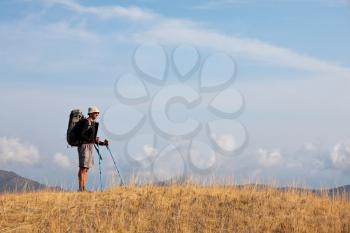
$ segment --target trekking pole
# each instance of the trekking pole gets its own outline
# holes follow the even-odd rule
[[[121,183],[122,187],[124,184],[123,179],[116,164],[116,162],[112,153],[109,146],[107,145],[106,147],[112,159],[118,175],[119,175],[119,176]]]
[[[101,167],[101,163],[102,157],[100,153],[99,146],[99,145],[98,143],[96,147],[95,143],[94,146],[98,154],[99,158],[99,172],[100,184],[100,188],[101,192],[103,191],[102,184],[102,178]]]

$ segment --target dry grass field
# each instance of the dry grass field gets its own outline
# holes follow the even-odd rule
[[[317,196],[310,193],[294,191],[279,191],[273,188],[256,188],[251,186],[242,188],[217,186],[203,187],[192,185],[173,185],[164,187],[150,186],[133,186],[113,188],[103,192],[82,193],[72,192],[43,192],[16,194],[0,194],[0,232],[101,232],[105,233],[112,232],[165,232],[169,233],[178,232],[303,232],[350,232],[350,202],[340,198],[330,198],[325,195]]]

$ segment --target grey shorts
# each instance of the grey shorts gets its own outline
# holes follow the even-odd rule
[[[79,167],[91,168],[93,165],[94,164],[93,157],[92,153],[93,153],[94,144],[82,144],[82,145],[78,147],[79,163]]]

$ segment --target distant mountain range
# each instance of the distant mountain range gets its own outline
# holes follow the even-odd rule
[[[331,196],[332,195],[347,194],[349,197],[350,199],[350,185],[344,185],[346,186],[341,186],[334,188],[328,190],[328,192]]]
[[[334,196],[343,196],[350,200],[350,185],[343,185],[345,186],[340,186],[333,188],[323,189],[319,189],[292,187],[284,186],[286,187],[277,187],[276,189],[281,191],[285,191],[292,190],[299,192],[310,192],[316,194],[316,195],[327,194],[331,197]],[[186,178],[178,178],[180,179],[169,180],[171,181],[159,182],[158,182],[153,185],[164,186],[169,186],[174,184],[177,185],[182,185],[187,183],[187,182]],[[268,188],[276,188],[272,186],[267,184],[246,184],[242,185],[232,185],[238,189],[248,187],[254,188],[258,190],[262,190]]]
[[[26,192],[42,190],[60,191],[64,190],[59,187],[53,187],[47,186],[36,181],[22,177],[13,172],[9,171],[0,170],[0,193],[5,192]],[[320,194],[326,192],[331,196],[346,195],[350,198],[350,185],[341,186],[334,188],[321,190],[317,189],[297,188],[292,188],[293,189],[302,192],[309,191],[307,192],[312,192],[316,194]],[[247,185],[236,185],[237,188],[241,188],[249,186],[253,186],[256,188],[261,189],[268,188],[268,185],[260,184],[249,184]],[[185,180],[174,182],[163,182],[155,183],[155,185],[163,186],[167,186],[173,184],[181,185],[185,183]],[[288,187],[279,187],[278,190],[285,191],[291,188]]]
[[[61,188],[57,187],[53,187],[47,186],[36,181],[22,177],[13,172],[9,171],[0,170],[0,193],[3,192],[26,192],[42,190],[62,190]]]
[[[299,192],[310,192],[316,194],[316,195],[327,194],[330,196],[343,196],[350,200],[350,185],[346,185],[342,186],[339,186],[334,188],[324,189],[310,189],[306,188],[290,187],[277,187],[278,190],[282,191],[293,190]],[[254,187],[258,189],[262,189],[271,187],[271,186],[263,184],[250,184],[246,185],[237,185],[238,188],[242,188],[245,187],[250,186]]]

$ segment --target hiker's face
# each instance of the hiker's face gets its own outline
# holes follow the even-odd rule
[[[92,113],[91,112],[90,117],[92,120],[96,120],[98,118],[99,114],[98,112],[94,112],[96,113]]]

